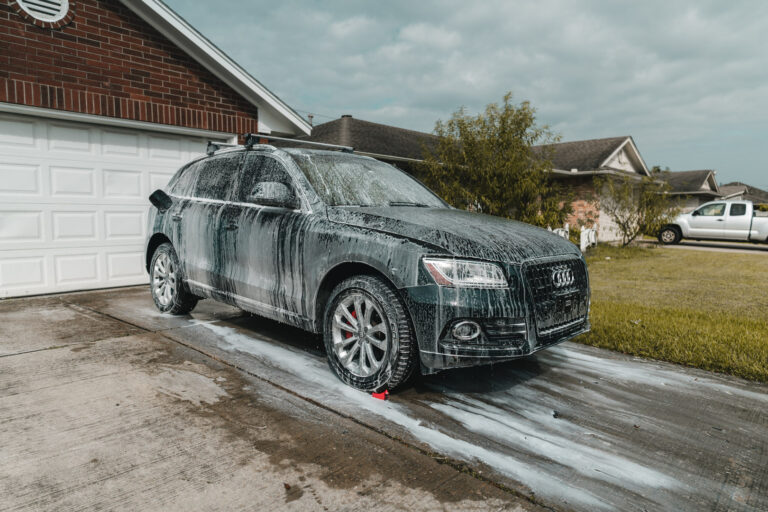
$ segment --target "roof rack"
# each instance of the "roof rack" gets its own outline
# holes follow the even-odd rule
[[[211,155],[223,148],[238,147],[240,146],[237,144],[225,143],[210,141],[209,140],[206,149],[206,154],[210,156]]]
[[[244,136],[246,149],[260,143],[262,139],[269,141],[279,141],[316,146],[323,148],[339,150],[343,152],[350,153],[354,153],[354,148],[350,146],[337,145],[304,140],[272,136],[272,135],[257,133],[246,133]]]

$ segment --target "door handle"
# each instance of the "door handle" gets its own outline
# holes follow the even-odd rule
[[[233,223],[229,223],[225,225],[225,229],[228,230],[234,230],[238,229],[238,225]]]
[[[177,222],[181,220],[182,219],[182,215],[180,214],[174,214],[171,216],[172,220]]]
[[[725,220],[723,219],[716,219],[717,221],[722,222]]]

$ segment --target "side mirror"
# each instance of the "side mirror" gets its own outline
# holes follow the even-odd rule
[[[173,201],[163,190],[159,189],[152,193],[149,197],[151,204],[155,206],[160,212],[165,212],[173,206]]]
[[[693,216],[699,216],[700,214],[698,210],[694,210],[691,214]]]
[[[299,202],[290,188],[283,183],[275,182],[261,182],[256,185],[251,195],[247,198],[248,202],[266,206],[271,206],[292,209],[297,209],[299,206]]]

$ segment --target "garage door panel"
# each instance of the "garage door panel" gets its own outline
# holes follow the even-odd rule
[[[42,194],[41,185],[40,166],[31,164],[18,164],[0,163],[0,196],[11,195],[38,196]]]
[[[43,257],[28,257],[26,258],[9,258],[4,260],[0,260],[0,289],[5,288],[16,288],[24,286],[29,287],[43,287],[45,284],[45,266]]]
[[[102,154],[105,156],[114,156],[119,158],[132,157],[139,158],[141,154],[142,138],[145,138],[138,134],[123,131],[103,130],[102,135]]]
[[[0,297],[16,296],[146,283],[148,279],[143,263],[149,205],[147,197],[154,190],[165,187],[178,168],[204,152],[206,140],[196,137],[178,136],[7,114],[0,114]]]
[[[108,240],[117,240],[134,239],[138,241],[144,240],[146,236],[145,229],[145,216],[143,211],[110,211],[104,213],[105,223],[105,238]]]
[[[66,255],[54,255],[55,281],[55,285],[66,284],[95,284],[99,282],[99,263],[98,252],[90,253]]]
[[[142,189],[142,171],[120,170],[105,169],[103,172],[103,196],[111,198],[124,198],[133,199],[140,198],[147,195]]]
[[[43,241],[43,212],[39,210],[7,210],[0,210],[0,241],[10,244],[17,242]]]
[[[93,153],[94,149],[91,129],[87,127],[80,127],[70,124],[65,125],[51,124],[48,130],[48,146],[50,150],[54,152],[58,151],[84,153]]]
[[[98,233],[97,222],[97,212],[69,211],[54,211],[52,214],[52,229],[53,227],[52,240],[55,242],[62,241],[83,240],[97,240]]]
[[[15,148],[26,146],[29,148],[33,148],[37,146],[35,134],[36,130],[36,125],[34,121],[24,119],[16,117],[5,117],[0,119],[0,146]]]
[[[96,197],[96,168],[90,168],[66,167],[50,166],[51,186],[51,196],[56,197],[75,196]]]
[[[127,252],[111,252],[107,253],[107,277],[111,280],[124,280],[129,279],[140,280],[144,280],[146,275],[146,271],[144,267],[144,256],[143,251],[131,251]]]

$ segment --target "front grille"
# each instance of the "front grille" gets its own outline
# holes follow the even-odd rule
[[[527,265],[524,269],[524,274],[532,300],[538,343],[547,343],[576,332],[584,326],[588,310],[588,284],[585,264],[579,259],[567,259]]]

